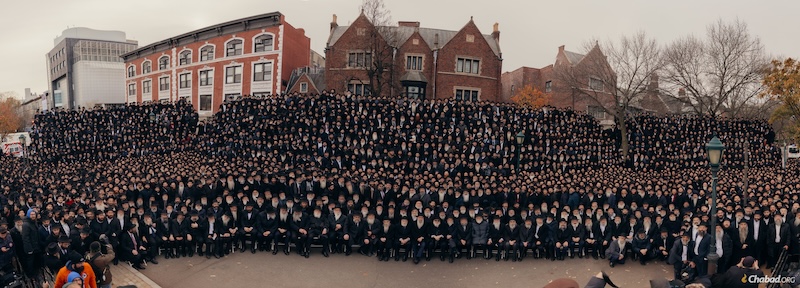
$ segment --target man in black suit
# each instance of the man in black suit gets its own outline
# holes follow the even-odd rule
[[[291,234],[294,241],[296,249],[298,254],[307,258],[309,258],[310,245],[310,241],[309,234],[307,229],[309,225],[308,222],[308,216],[300,209],[296,209],[292,215],[291,228]]]
[[[749,235],[748,237],[753,239],[755,245],[752,246],[752,253],[755,259],[762,263],[766,263],[766,257],[767,233],[767,226],[762,218],[762,213],[759,211],[755,211],[751,220],[749,224]]]
[[[608,249],[605,252],[606,256],[609,260],[609,266],[613,267],[617,264],[624,264],[626,259],[626,249],[628,244],[626,240],[627,234],[619,234],[617,239],[611,242]]]
[[[412,243],[412,251],[413,260],[414,264],[418,264],[420,261],[426,250],[428,232],[429,226],[426,222],[425,218],[423,214],[419,214],[417,217],[417,221],[414,222],[412,226],[412,237],[411,235]]]
[[[348,220],[346,216],[342,214],[342,209],[339,205],[333,208],[333,213],[329,217],[328,222],[331,226],[329,230],[330,235],[329,238],[333,246],[333,253],[340,253],[344,252],[343,247],[347,242],[343,238]]]
[[[533,237],[531,240],[532,243],[527,245],[533,248],[535,258],[538,259],[538,258],[551,257],[551,252],[553,248],[553,244],[551,240],[550,230],[550,226],[545,224],[543,217],[537,217],[535,221],[536,223],[531,225],[533,232]]]
[[[438,247],[440,251],[440,260],[444,261],[447,253],[449,253],[447,236],[449,235],[447,225],[441,223],[442,221],[439,217],[434,217],[428,231],[428,260]]]
[[[257,226],[259,246],[261,251],[269,250],[275,254],[277,253],[277,247],[273,246],[273,244],[277,228],[276,212],[271,208],[267,208],[265,211],[261,212],[257,220]]]
[[[774,221],[768,225],[768,233],[767,237],[768,241],[768,246],[767,250],[768,262],[767,269],[774,267],[783,251],[787,251],[789,247],[790,234],[791,236],[789,225],[790,224],[784,223],[782,215],[779,213],[774,214]]]
[[[216,258],[220,258],[222,254],[221,234],[224,233],[223,228],[220,222],[216,219],[216,215],[212,213],[207,214],[208,219],[203,228],[204,241],[206,246],[205,253],[207,259],[211,257],[212,255]]]
[[[357,244],[360,245],[358,252],[363,254],[363,244],[366,232],[366,225],[361,221],[362,214],[358,213],[354,213],[351,218],[347,223],[343,240],[346,241],[345,251],[345,255],[349,256],[352,252],[352,246]]]
[[[594,247],[594,251],[593,251],[595,259],[599,256],[601,258],[605,258],[605,254],[604,252],[609,246],[612,240],[612,230],[608,223],[608,219],[604,216],[593,226],[595,240]]]
[[[452,236],[450,240],[449,246],[451,250],[450,257],[450,262],[452,262],[454,257],[458,256],[460,259],[461,251],[465,249],[468,253],[472,243],[472,228],[467,219],[466,216],[461,216],[458,224],[451,226],[451,234]],[[467,257],[469,258],[469,252]]]
[[[715,278],[713,283],[713,287],[740,288],[753,288],[760,287],[758,283],[741,280],[751,277],[749,276],[764,277],[765,275],[759,268],[757,259],[756,261],[752,256],[742,257],[738,264],[728,269],[725,273],[720,276]]]
[[[520,253],[519,254],[520,243],[519,239],[520,235],[520,227],[517,226],[516,220],[512,218],[506,226],[503,232],[503,237],[502,237],[504,241],[503,245],[505,252],[506,257],[505,260],[508,261],[509,255],[511,255],[511,259],[514,263],[518,260]]]
[[[241,239],[241,252],[244,252],[246,249],[246,244],[249,239],[251,245],[250,247],[251,253],[255,254],[256,250],[256,240],[258,235],[256,227],[257,223],[257,219],[258,213],[254,210],[252,202],[248,202],[245,206],[245,211],[242,212],[239,219],[239,227],[242,227],[236,232],[240,234],[238,239]]]
[[[409,218],[403,217],[398,225],[394,229],[394,242],[392,245],[394,249],[395,257],[395,261],[399,261],[402,257],[403,262],[407,261],[408,256],[411,252],[412,234],[412,228],[409,224]],[[406,249],[401,258],[400,252],[401,248]]]
[[[284,242],[284,254],[289,255],[290,243],[292,236],[292,216],[288,212],[287,206],[280,205],[278,216],[276,219],[276,227],[274,239],[274,244],[273,255],[277,254],[277,249],[280,242]]]
[[[661,261],[665,261],[669,257],[669,253],[672,245],[675,241],[675,240],[666,228],[660,228],[660,234],[654,238],[652,246],[654,250],[654,258]]]
[[[127,223],[125,229],[127,232],[121,237],[120,244],[122,254],[124,259],[132,263],[133,267],[138,270],[143,270],[143,255],[147,253],[146,250],[147,250],[143,245],[142,241],[136,233],[137,227],[131,223]]]
[[[692,261],[695,256],[692,248],[695,244],[690,240],[692,236],[687,233],[681,235],[680,239],[675,240],[670,250],[668,259],[667,263],[674,266],[674,279],[681,279],[681,273],[683,269],[684,265],[696,266]]]
[[[317,241],[323,245],[322,253],[324,257],[329,257],[329,239],[328,237],[329,225],[326,217],[323,217],[320,207],[315,207],[312,213],[312,217],[310,217],[308,222],[309,242]]]
[[[708,229],[707,225],[704,223],[698,226],[698,232],[694,242],[692,249],[695,255],[692,261],[695,265],[697,270],[697,277],[708,275],[708,261],[707,256],[709,252],[711,242],[711,238],[708,234],[707,229]]]
[[[376,243],[378,254],[379,261],[388,261],[391,255],[392,249],[394,242],[394,228],[391,223],[391,220],[385,217],[382,221],[382,225],[379,230],[377,234],[377,239]]]

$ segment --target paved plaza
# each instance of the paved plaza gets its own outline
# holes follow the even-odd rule
[[[548,260],[527,258],[522,262],[511,262],[477,259],[461,259],[452,264],[434,259],[414,265],[411,261],[405,262],[379,262],[376,258],[353,255],[346,257],[340,254],[325,258],[315,253],[309,260],[294,254],[287,256],[282,254],[274,255],[262,252],[254,255],[248,252],[232,254],[222,259],[196,257],[164,260],[158,265],[151,265],[141,272],[162,287],[195,287],[199,288],[212,287],[372,287],[542,287],[554,278],[571,277],[583,285],[592,276],[603,269],[619,287],[649,287],[649,279],[672,277],[672,266],[653,262],[643,266],[636,262],[610,268],[606,260],[580,259],[576,258],[553,262]]]

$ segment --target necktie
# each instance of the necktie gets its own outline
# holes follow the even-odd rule
[[[134,249],[135,248],[137,248],[138,247],[137,242],[133,234],[131,233],[129,233],[130,236],[133,242]]]

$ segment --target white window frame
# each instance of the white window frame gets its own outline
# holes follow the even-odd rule
[[[178,84],[179,82],[179,89],[191,89],[192,87],[192,77],[191,72],[184,72],[186,73],[182,73],[178,74],[179,79]],[[188,86],[184,87],[184,82],[188,82]]]
[[[153,80],[150,79],[142,81],[142,93],[152,93],[152,81]],[[149,85],[145,86],[145,84],[146,83]],[[149,89],[144,89],[147,88]]]
[[[550,81],[546,81],[545,86],[545,92],[547,93],[552,92],[552,80],[548,80]]]
[[[480,88],[472,87],[464,87],[458,86],[453,89],[454,94],[454,98],[452,98],[456,101],[469,102],[477,102],[481,101],[481,90]],[[464,100],[466,99],[462,97],[464,92],[469,92],[470,94],[470,99],[468,100]],[[461,99],[457,99],[459,91],[462,93]],[[472,92],[477,92],[477,99],[475,99],[475,98],[471,96],[475,93]]]
[[[192,59],[193,55],[193,51],[191,49],[187,48],[182,50],[178,53],[178,66],[182,66],[189,65],[193,63]],[[182,63],[182,62],[185,58],[184,59],[184,54],[187,53],[188,51],[188,59],[186,63]]]
[[[214,61],[212,60],[216,59],[216,45],[212,44],[206,44],[202,46],[201,46],[199,50],[198,49],[199,53],[198,62],[210,61]],[[207,59],[203,60],[203,56],[205,55],[203,52],[204,49],[208,47],[210,47],[212,51],[211,52],[211,59]]]
[[[300,85],[300,89],[299,87],[300,93],[307,93],[308,91],[308,83],[306,82],[301,82]]]
[[[272,33],[267,32],[263,32],[259,34],[258,34],[253,37],[252,38],[252,49],[253,53],[258,53],[271,52],[275,50],[275,35]],[[256,40],[257,38],[263,36],[271,36],[272,38],[272,45],[267,48],[266,47],[268,46],[264,46],[266,50],[262,51],[258,51],[256,50],[258,42]]]
[[[170,57],[169,55],[163,55],[158,58],[158,65],[159,71],[163,70],[167,70],[171,68]],[[162,69],[162,59],[166,59],[167,60],[166,63],[167,63],[166,67],[163,67]]]
[[[347,82],[347,86],[346,90],[350,92],[354,95],[360,95],[365,96],[372,95],[370,90],[368,91],[368,90],[370,86],[370,82],[368,81],[363,81],[353,80],[348,83]],[[358,90],[358,86],[361,86],[362,95],[357,93]],[[364,93],[362,92],[367,91],[370,93]],[[350,89],[351,85],[353,86],[352,90]]]
[[[589,77],[589,81],[588,86],[590,90],[597,91],[604,91],[604,84],[605,84],[601,79],[594,77]],[[597,82],[598,84],[599,82],[599,87],[595,87]]]
[[[243,38],[239,37],[235,37],[226,41],[224,45],[224,56],[227,57],[233,57],[243,55],[245,54],[244,48],[245,46],[245,42]],[[228,46],[231,42],[235,41],[237,40],[241,41],[241,53],[239,54],[233,55],[229,55],[228,50]]]
[[[159,87],[158,91],[169,91],[170,89],[170,76],[162,76],[158,78],[159,80]],[[166,89],[162,89],[164,84],[162,84],[162,79],[166,79]]]
[[[136,76],[136,69],[135,65],[132,64],[128,66],[127,70],[127,74],[128,78],[131,78]]]
[[[128,84],[128,91],[127,95],[130,96],[135,96],[136,94],[136,83],[132,83]]]
[[[481,75],[481,67],[482,59],[464,56],[458,56],[456,59],[456,63],[455,72],[458,73],[474,75]],[[467,63],[469,63],[469,69],[467,69]],[[477,64],[477,69],[474,68],[475,64]],[[460,62],[464,61],[459,66]]]
[[[260,62],[256,62],[252,63],[251,72],[252,70],[252,81],[255,82],[272,82],[274,75],[275,70],[274,63],[271,61],[264,61]],[[264,81],[262,76],[262,80],[256,79],[256,67],[260,65],[265,65],[270,67],[270,76],[267,80],[266,78]],[[226,72],[227,74],[227,69]]]
[[[201,70],[198,70],[198,86],[201,87],[206,87],[210,86],[213,87],[214,83],[214,70],[212,69],[205,69]],[[203,79],[203,77],[202,79],[203,74],[204,74],[211,77],[206,77],[208,81],[204,82],[207,84],[203,85]]]
[[[237,64],[233,65],[225,66],[225,82],[224,82],[226,85],[231,84],[242,84],[243,78],[243,65],[241,64]],[[234,73],[232,77],[233,77],[233,82],[229,82],[229,77],[228,73],[230,68],[233,68]],[[236,82],[236,68],[237,68],[241,69],[239,75],[239,80],[240,81]]]
[[[213,94],[202,94],[198,95],[198,111],[201,112],[211,112],[213,111],[214,103],[213,104],[214,96]],[[202,97],[205,97],[203,96],[207,96],[210,98],[210,102],[209,109],[205,110],[201,108],[203,108],[202,103]]]
[[[152,72],[152,61],[148,59],[142,62],[142,74],[147,74]],[[149,69],[145,69],[145,64],[149,64]]]
[[[406,70],[409,71],[423,71],[424,69],[424,63],[425,59],[424,55],[420,54],[406,54]],[[417,61],[411,61],[417,59],[418,57],[418,64]]]
[[[347,55],[347,66],[345,67],[352,68],[363,69],[371,67],[372,63],[372,58],[373,56],[371,52],[365,51],[349,51]],[[359,54],[364,54],[361,65],[360,66],[358,62]],[[355,58],[352,62],[350,59],[351,55],[354,55]],[[369,55],[369,58],[366,56]],[[369,61],[366,60],[369,59]]]

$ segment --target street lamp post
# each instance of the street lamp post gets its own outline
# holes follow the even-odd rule
[[[517,150],[516,148],[517,154],[516,173],[519,173],[520,168],[521,148],[526,136],[521,130],[516,136]]]
[[[708,270],[710,274],[715,273],[717,268],[717,262],[720,257],[716,251],[716,234],[717,218],[716,214],[717,210],[717,176],[723,152],[725,148],[722,142],[715,135],[711,141],[706,144],[707,156],[711,170],[712,184],[712,196],[710,216],[711,220],[710,234],[711,242],[709,253],[707,256],[708,262]]]

